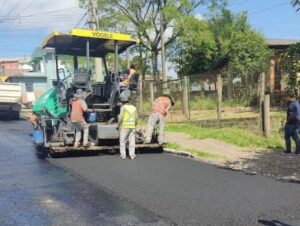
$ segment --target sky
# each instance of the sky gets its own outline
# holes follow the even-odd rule
[[[46,36],[55,30],[62,31],[67,31],[75,27],[84,27],[87,19],[84,10],[78,7],[78,0],[0,0],[0,58],[7,57],[19,57],[31,55],[36,47],[40,46]],[[290,5],[290,1],[284,0],[229,0],[229,9],[235,12],[248,11],[250,25],[267,38],[290,39],[300,39],[300,12],[298,12]],[[202,6],[196,10],[196,14],[205,16],[208,9]]]

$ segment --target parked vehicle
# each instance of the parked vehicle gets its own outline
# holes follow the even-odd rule
[[[21,84],[17,83],[0,82],[0,117],[4,117],[8,119],[17,120],[19,119],[21,108]]]

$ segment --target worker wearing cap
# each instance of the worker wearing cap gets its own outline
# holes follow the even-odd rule
[[[145,143],[151,143],[154,128],[157,123],[159,126],[158,143],[162,145],[164,140],[164,133],[165,117],[170,110],[173,105],[174,105],[174,101],[173,99],[166,91],[165,94],[157,98],[154,102],[152,108],[152,112],[150,116],[149,116]]]
[[[122,105],[121,107],[119,116],[118,121],[118,128],[120,128],[120,158],[122,159],[126,159],[126,141],[129,140],[129,156],[132,161],[135,157],[135,138],[136,128],[138,117],[137,111],[136,107],[130,104],[129,102],[129,98],[121,95],[120,100]]]
[[[76,132],[75,137],[74,147],[78,147],[79,146],[82,135],[82,129],[83,131],[83,146],[87,147],[91,145],[88,140],[89,131],[89,128],[84,118],[83,113],[86,112],[92,112],[92,110],[88,108],[85,99],[87,95],[86,94],[82,89],[77,89],[77,90],[72,101],[72,107],[71,116],[70,116],[72,124],[75,129]]]
[[[284,153],[288,154],[291,153],[291,138],[295,141],[296,147],[295,155],[296,154],[300,154],[300,141],[298,136],[298,132],[300,125],[300,107],[299,103],[296,99],[296,97],[295,93],[291,92],[290,91],[287,95],[288,108],[287,109],[287,116],[285,125],[284,130],[284,135],[286,147]]]

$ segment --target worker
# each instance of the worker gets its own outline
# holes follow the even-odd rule
[[[287,116],[286,121],[284,129],[284,135],[286,147],[284,153],[288,154],[291,153],[291,137],[295,142],[296,149],[295,154],[300,154],[300,141],[298,136],[298,132],[300,125],[300,107],[299,103],[296,99],[296,97],[295,93],[291,92],[287,94],[287,103],[288,101]]]
[[[72,101],[71,108],[72,106],[71,113],[71,121],[76,132],[75,137],[74,147],[78,147],[79,146],[82,135],[82,129],[83,131],[83,147],[87,147],[91,145],[88,140],[89,130],[89,128],[84,118],[83,113],[84,112],[91,112],[94,110],[88,109],[85,99],[89,94],[87,94],[81,89],[77,89],[77,90]]]
[[[154,128],[157,124],[159,125],[158,138],[158,142],[161,146],[162,145],[164,140],[164,128],[165,120],[164,118],[171,109],[171,108],[174,104],[174,99],[169,95],[167,91],[165,91],[165,94],[157,98],[154,102],[152,108],[152,112],[149,117],[148,122],[146,136],[145,143],[151,143]]]
[[[119,116],[118,121],[118,127],[120,130],[120,158],[122,159],[126,159],[126,141],[129,140],[129,155],[130,159],[134,160],[136,156],[135,153],[135,139],[136,127],[138,119],[137,108],[129,103],[129,98],[121,95],[120,99],[121,103],[121,107]]]
[[[34,113],[32,113],[28,119],[28,120],[32,125],[34,128],[35,129],[39,128],[38,127],[38,118],[36,114]]]
[[[130,79],[131,81],[132,76],[134,76],[134,74],[137,74],[136,68],[134,64],[131,64],[129,69],[128,70],[128,74],[124,80],[120,83],[120,85],[127,88],[128,86],[129,88]]]

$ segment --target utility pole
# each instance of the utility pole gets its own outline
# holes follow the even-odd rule
[[[99,22],[98,22],[96,10],[97,6],[96,0],[90,0],[90,8],[89,12],[90,16],[89,23],[91,31],[92,30],[99,30]],[[104,81],[103,71],[102,58],[95,58],[95,81],[99,82]]]
[[[165,56],[165,46],[164,39],[164,35],[163,18],[162,7],[160,4],[160,28],[161,44],[161,60],[162,68],[163,84],[163,89],[167,89],[168,87],[167,80],[168,82],[167,73],[166,75]]]

